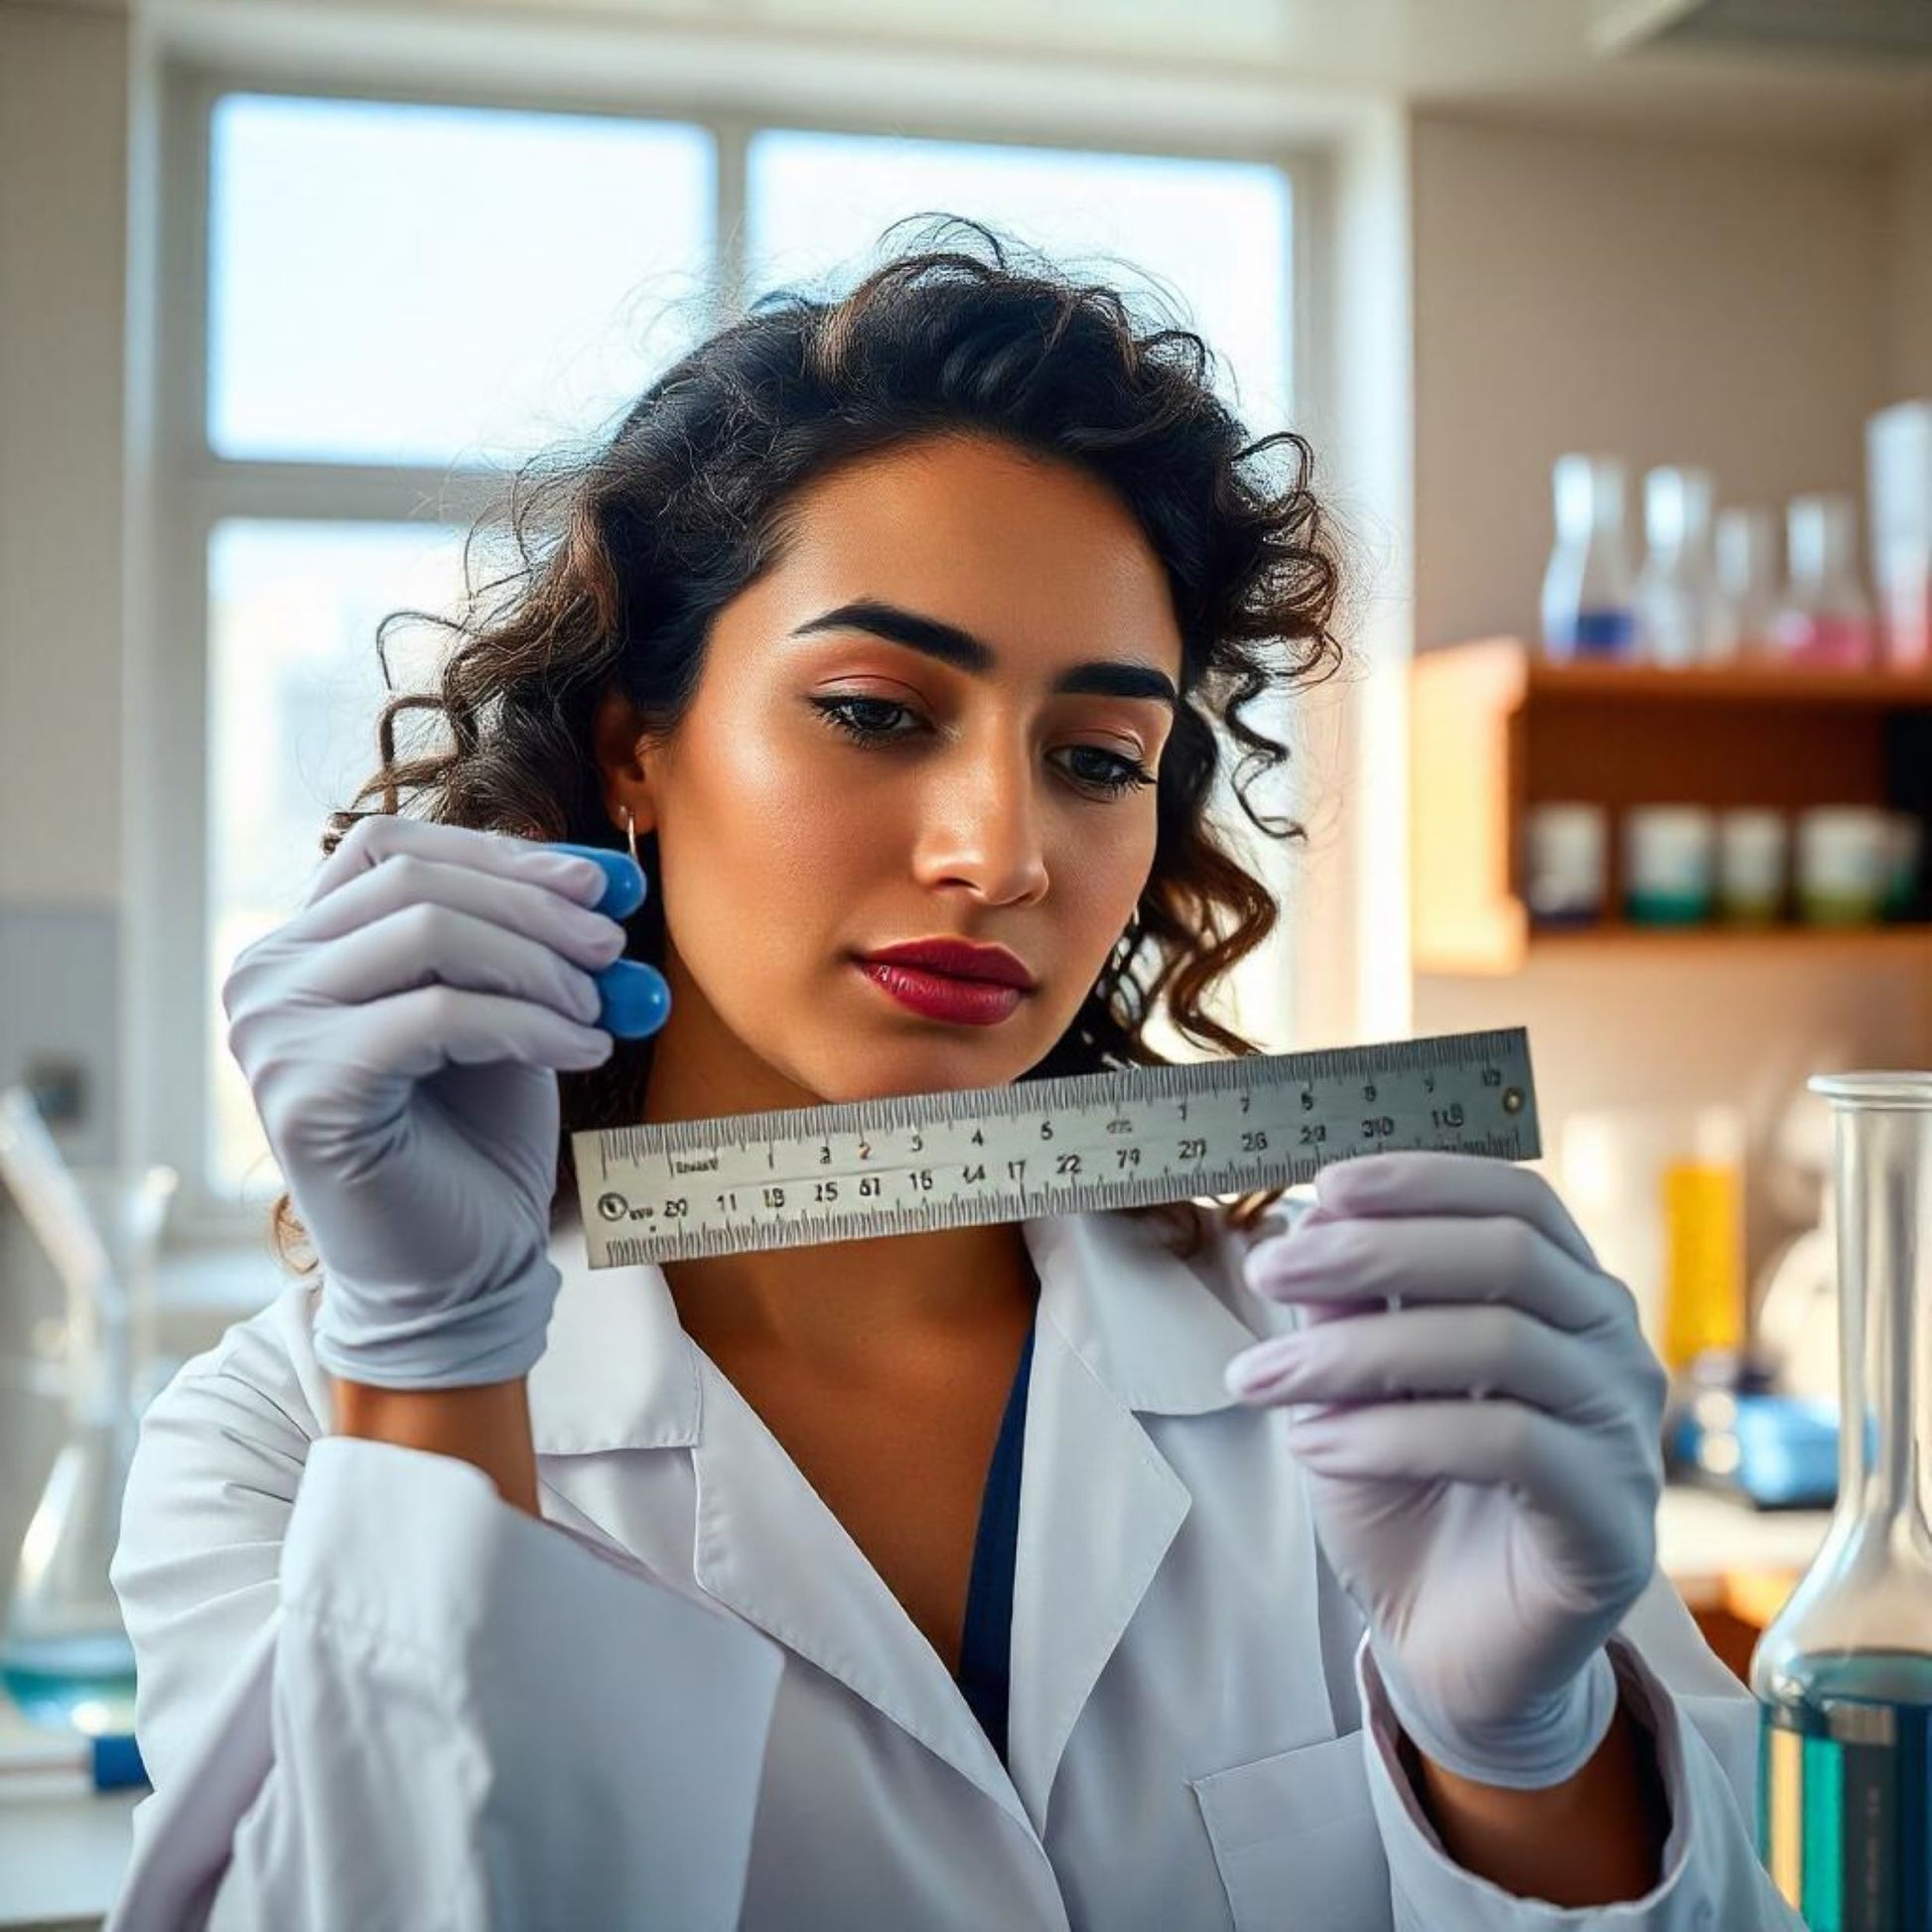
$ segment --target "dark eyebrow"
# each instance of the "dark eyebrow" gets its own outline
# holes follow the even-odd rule
[[[847,603],[795,628],[790,635],[800,636],[831,629],[858,629],[900,644],[975,675],[986,675],[997,665],[997,654],[987,642],[952,624],[878,600],[864,599]],[[1179,698],[1172,681],[1159,669],[1121,661],[1095,660],[1071,666],[1053,681],[1052,692],[1152,699],[1176,710]]]

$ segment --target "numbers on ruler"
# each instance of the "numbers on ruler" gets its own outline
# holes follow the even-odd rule
[[[1087,1188],[1104,1173],[1115,1179],[1189,1169],[1215,1171],[1259,1157],[1300,1165],[1330,1143],[1330,1127],[1372,1149],[1415,1131],[1425,1117],[1434,1137],[1460,1136],[1493,1102],[1472,1105],[1441,1090],[1476,1082],[1511,1112],[1524,1105],[1499,1064],[1421,1067],[1393,1064],[1387,1066],[1248,1088],[1208,1087],[1173,1097],[1171,1117],[1185,1125],[1197,1105],[1223,1121],[1254,1117],[1256,1091],[1263,1100],[1260,1123],[1187,1133],[1169,1142],[1160,1130],[1154,1102],[1120,1095],[1044,1115],[938,1121],[940,1167],[913,1164],[926,1151],[935,1122],[903,1123],[877,1142],[862,1134],[813,1140],[765,1142],[767,1177],[760,1186],[725,1188],[695,1210],[688,1194],[650,1204],[607,1195],[603,1217],[687,1223],[809,1215],[813,1208],[850,1214],[886,1208],[894,1193],[926,1201],[949,1190]],[[1056,1143],[1044,1180],[1030,1177],[1027,1158],[985,1158],[1026,1133],[1029,1117],[1040,1144]],[[1392,1077],[1416,1107],[1378,1108]],[[953,1166],[943,1146],[956,1136],[961,1159]],[[784,1152],[790,1177],[780,1180],[775,1157]],[[1113,1141],[1114,1165],[1106,1170],[1104,1146]],[[1364,1111],[1344,1111],[1358,1098]],[[758,1146],[740,1147],[755,1160]]]

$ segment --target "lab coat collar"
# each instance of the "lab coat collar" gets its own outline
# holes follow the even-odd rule
[[[1140,1415],[1199,1416],[1234,1406],[1221,1380],[1225,1362],[1254,1339],[1195,1270],[1228,1266],[1226,1230],[1210,1215],[1210,1246],[1190,1265],[1172,1254],[1156,1225],[1125,1214],[1081,1213],[1020,1223],[1041,1287],[1030,1388],[1012,1631],[1008,1763],[1003,1764],[942,1660],[751,1406],[681,1327],[661,1268],[588,1269],[581,1230],[566,1228],[552,1246],[563,1277],[545,1353],[529,1379],[533,1431],[544,1484],[653,1570],[688,1566],[697,1587],[856,1694],[943,1759],[1037,1840],[1043,1835],[1049,1794],[1076,1721],[1193,1504]],[[675,1525],[647,1507],[637,1489],[606,1478],[597,1451],[690,1448],[694,1511]]]
[[[1126,1214],[1093,1212],[1034,1217],[1019,1223],[1041,1286],[1040,1317],[1056,1326],[1068,1346],[1121,1405],[1140,1414],[1199,1415],[1234,1406],[1221,1378],[1227,1360],[1255,1339],[1193,1271],[1227,1264],[1222,1247],[1231,1237],[1210,1209],[1208,1247],[1190,1264],[1173,1256],[1155,1222]],[[569,1455],[631,1449],[693,1447],[699,1438],[701,1413],[701,1352],[682,1328],[662,1269],[651,1264],[592,1270],[579,1221],[560,1221],[550,1249],[562,1278],[543,1354],[528,1379],[535,1449],[542,1455]]]

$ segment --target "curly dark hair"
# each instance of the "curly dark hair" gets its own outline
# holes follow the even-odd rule
[[[940,214],[935,227],[832,300],[792,289],[764,295],[654,380],[602,445],[540,455],[514,473],[504,501],[469,533],[462,614],[392,613],[376,631],[386,684],[390,626],[427,621],[449,634],[435,689],[390,696],[376,726],[380,765],[324,835],[326,855],[359,817],[403,811],[444,823],[620,849],[587,749],[601,698],[621,690],[650,736],[671,733],[695,697],[713,618],[782,554],[787,499],[833,465],[940,435],[992,435],[1102,480],[1132,511],[1167,573],[1183,646],[1181,701],[1158,767],[1156,857],[1133,916],[1067,1031],[1024,1080],[1169,1063],[1142,1035],[1159,999],[1178,1035],[1232,1057],[1262,1051],[1202,1010],[1215,985],[1276,928],[1277,900],[1214,836],[1206,812],[1220,763],[1216,724],[1241,748],[1232,786],[1250,822],[1276,840],[1304,839],[1300,823],[1257,813],[1248,792],[1290,755],[1242,714],[1269,690],[1326,679],[1344,660],[1333,629],[1341,578],[1332,524],[1311,491],[1311,447],[1289,430],[1254,440],[1212,389],[1213,354],[1198,335],[1104,284],[1084,283],[979,222]],[[637,1121],[653,1048],[650,1038],[621,1039],[603,1066],[562,1076],[558,1197],[574,1187],[570,1134]],[[664,906],[653,893],[629,922],[629,956],[663,964]],[[286,1192],[273,1205],[270,1234],[286,1266],[303,1231]],[[398,722],[422,713],[440,741],[398,750]],[[1244,1195],[1228,1217],[1245,1228],[1282,1194]],[[493,531],[504,568],[480,582],[476,550]],[[1197,1251],[1203,1232],[1192,1203],[1176,1203],[1190,1235],[1185,1254]]]

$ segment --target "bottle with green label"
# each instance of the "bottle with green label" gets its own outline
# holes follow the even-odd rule
[[[1841,1354],[1840,1488],[1831,1527],[1815,1561],[1757,1645],[1750,1683],[1761,1704],[1759,1847],[1773,1880],[1814,1932],[1932,1932],[1932,1072],[1860,1072],[1814,1078],[1809,1084],[1834,1107]]]

